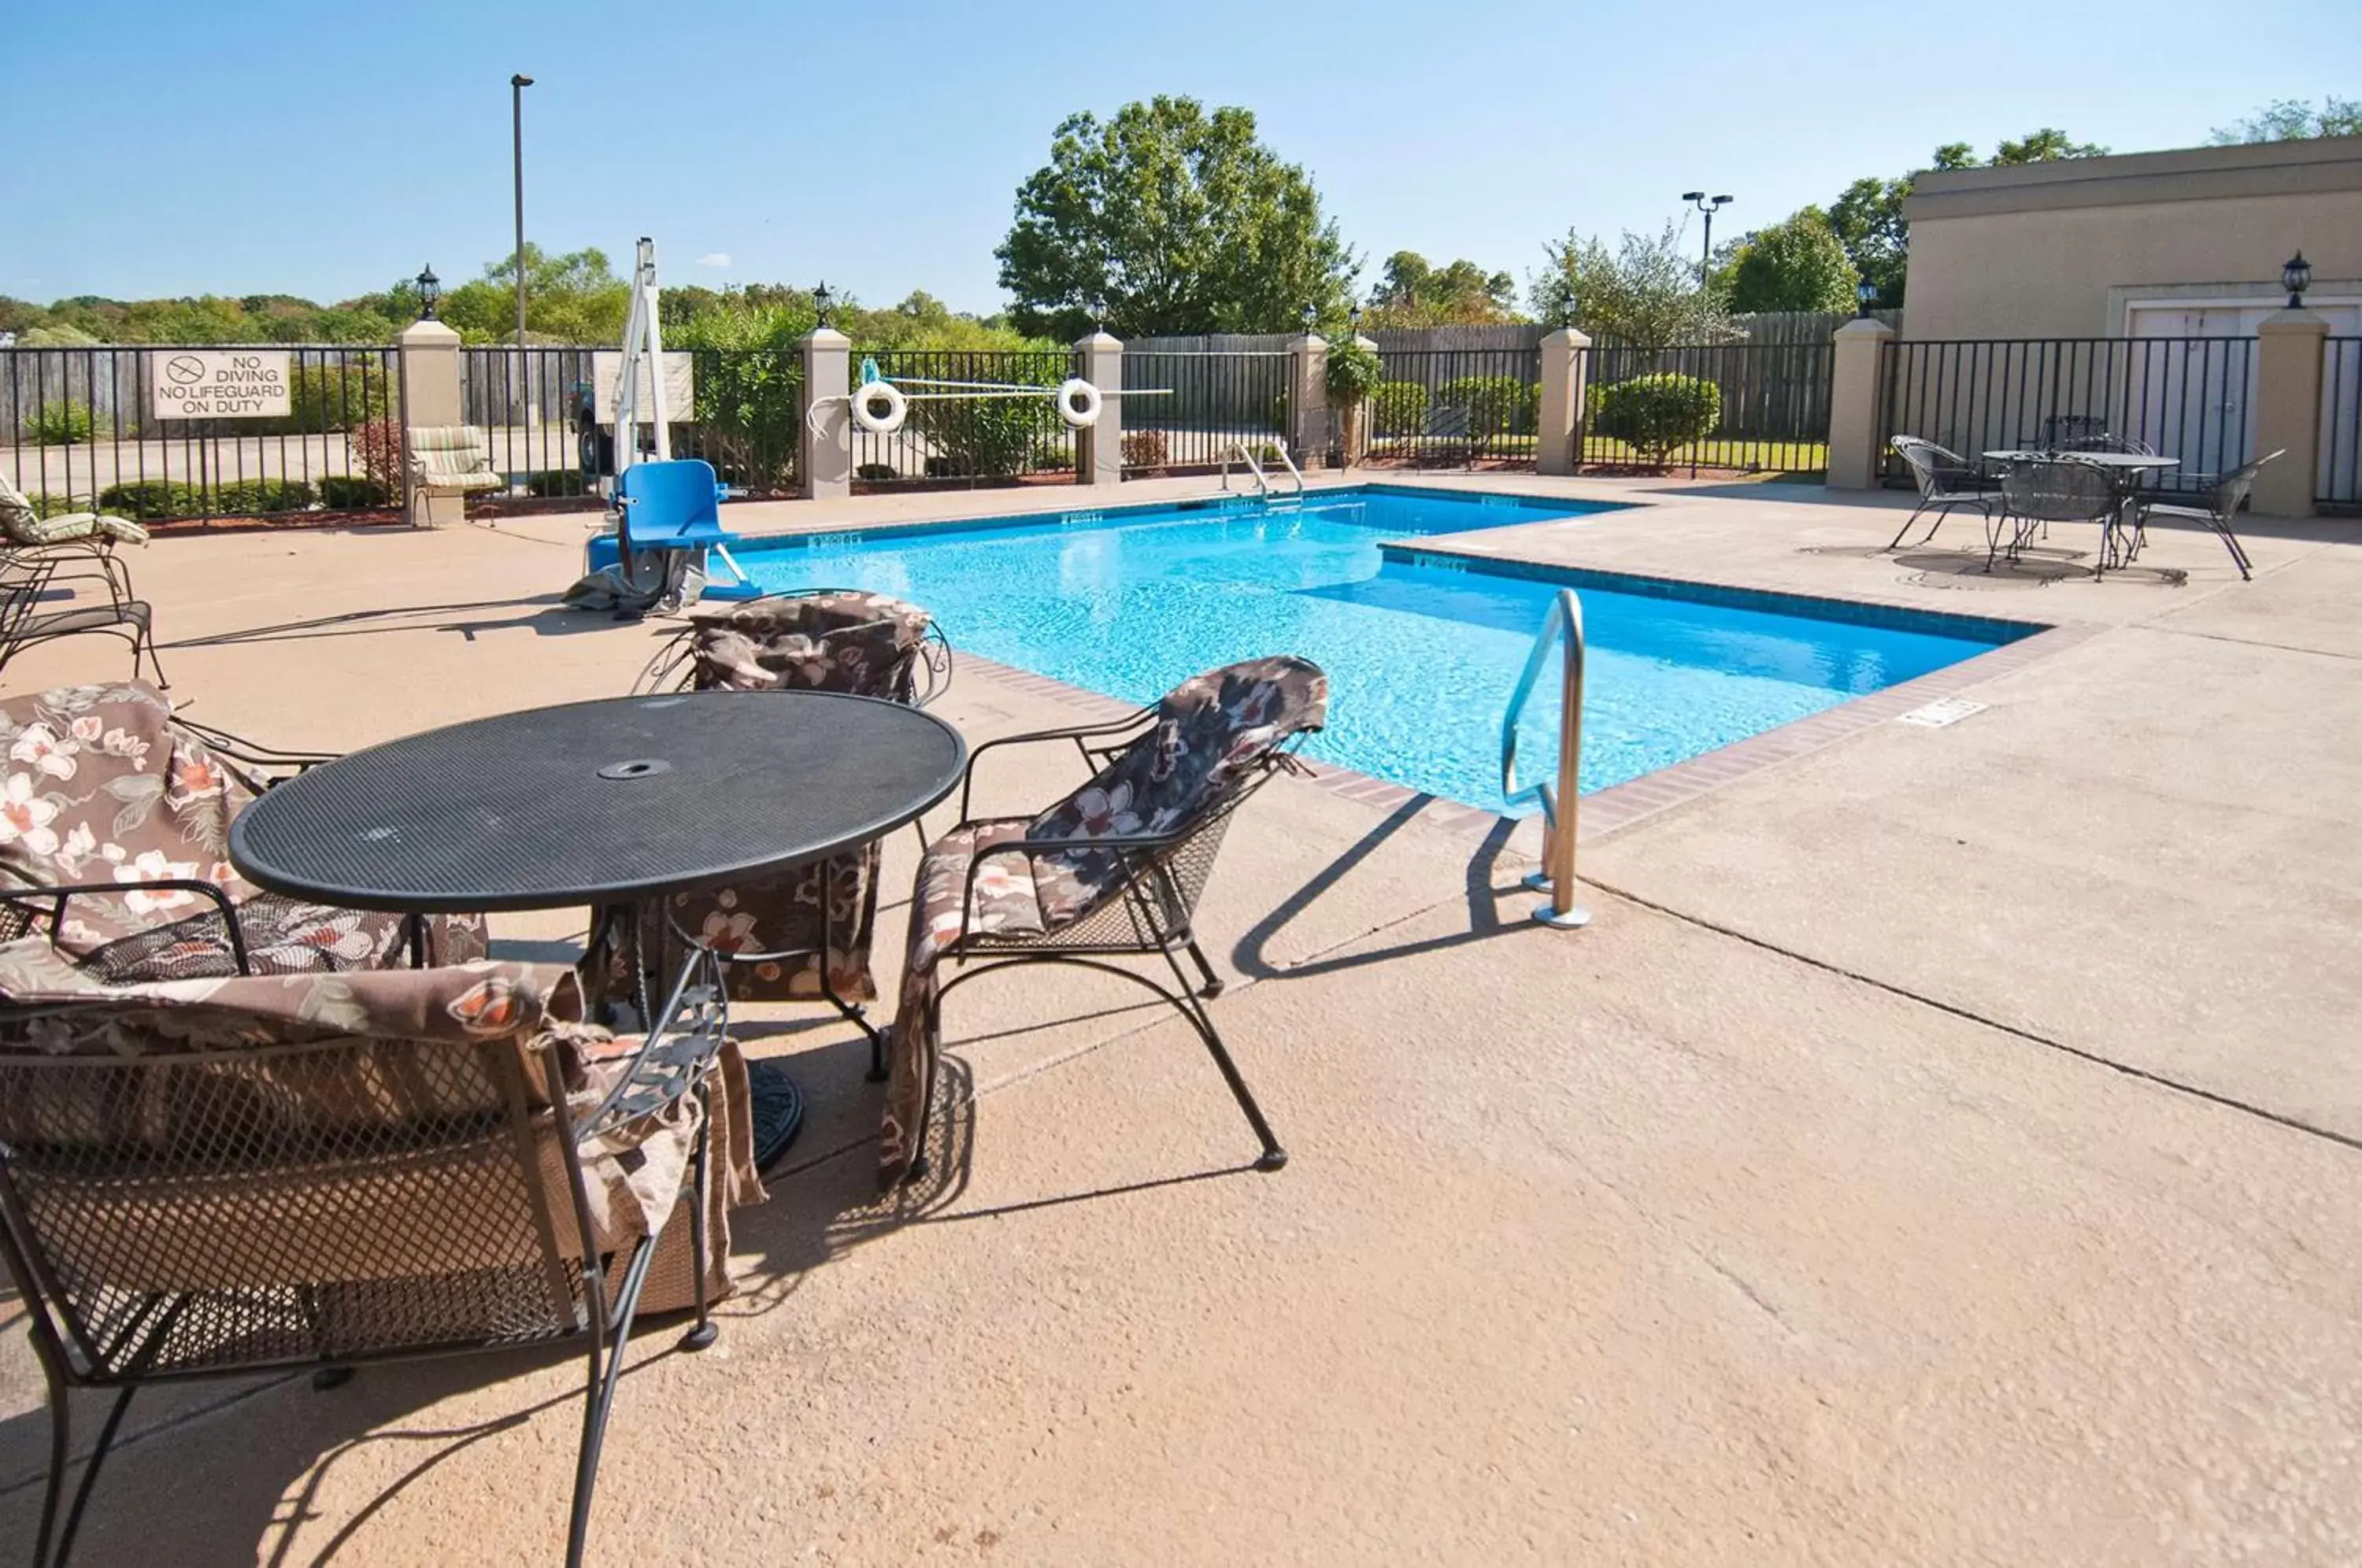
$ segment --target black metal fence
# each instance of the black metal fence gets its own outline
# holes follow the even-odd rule
[[[1380,349],[1381,381],[1360,414],[1365,424],[1362,445],[1368,459],[1414,463],[1532,460],[1538,445],[1540,359],[1539,348]]]
[[[1292,429],[1292,354],[1285,350],[1206,349],[1177,351],[1128,349],[1122,359],[1121,460],[1127,477],[1150,477],[1169,471],[1203,469],[1218,466],[1233,443],[1242,444],[1262,462],[1272,462]]]
[[[1887,444],[1897,435],[1916,436],[1971,458],[1987,450],[2050,447],[2103,438],[2139,443],[2179,462],[2155,480],[2161,490],[2198,490],[2252,457],[2257,339],[2247,337],[1900,341],[1885,348],[1880,440],[1891,480],[1907,483],[1907,474]]]
[[[964,480],[970,487],[1017,481],[1033,474],[1075,474],[1077,459],[1076,434],[1061,418],[1048,392],[1076,373],[1074,355],[1065,350],[856,350],[854,355],[856,385],[868,363],[911,398],[907,419],[899,430],[884,436],[851,427],[855,480],[865,487]],[[993,392],[1000,386],[1041,387],[1045,395]]]
[[[2324,347],[2320,454],[2316,495],[2318,503],[2344,508],[2362,507],[2362,337],[2327,338]]]
[[[94,509],[142,521],[374,510],[399,504],[402,458],[398,350],[391,347],[247,344],[0,348],[0,463],[43,513]],[[236,355],[276,367],[284,355],[284,397],[270,400],[276,411],[259,417],[174,417],[153,393],[160,374],[172,385],[176,360],[195,377],[202,355]]]
[[[524,347],[462,347],[459,353],[463,423],[482,429],[489,446],[490,466],[535,497],[589,494],[597,471],[595,449],[585,443],[582,423],[593,379],[594,350],[582,348],[536,345]],[[612,463],[612,428],[605,450]]]
[[[1694,476],[1701,468],[1807,474],[1826,470],[1834,368],[1834,346],[1827,340],[1791,340],[1645,348],[1598,342],[1584,351],[1585,399],[1582,416],[1584,463],[1608,468],[1685,466]]]

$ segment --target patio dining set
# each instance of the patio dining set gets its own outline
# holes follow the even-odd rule
[[[1206,671],[1123,721],[968,744],[931,705],[952,678],[950,647],[924,609],[864,591],[776,594],[686,615],[629,694],[474,720],[337,757],[270,748],[193,720],[138,677],[0,699],[0,1244],[50,1386],[51,1460],[31,1562],[65,1562],[134,1393],[150,1384],[301,1370],[332,1388],[367,1362],[554,1346],[585,1356],[585,1391],[565,1561],[581,1561],[604,1433],[633,1325],[642,1313],[685,1313],[684,1350],[715,1342],[710,1303],[727,1293],[731,1210],[765,1200],[763,1172],[794,1136],[797,1096],[789,1072],[743,1055],[729,1030],[733,1001],[817,1002],[860,1029],[880,1096],[879,1178],[890,1192],[925,1175],[939,1147],[943,1001],[957,985],[1015,964],[1076,963],[1138,982],[1190,1024],[1247,1120],[1266,1171],[1286,1158],[1206,1006],[1223,988],[1193,925],[1199,898],[1232,816],[1324,722],[1327,676],[1285,655]],[[883,838],[916,827],[922,845],[896,1019],[883,1030],[866,1017]],[[1071,757],[1079,785],[1021,815],[975,813],[977,765],[1032,750]],[[586,910],[591,934],[579,966],[493,959],[488,916],[562,907]],[[115,1395],[71,1494],[75,1394]],[[930,840],[921,819],[957,790],[960,820]]]
[[[1987,571],[2002,560],[2015,562],[2056,525],[2093,525],[2100,530],[2093,578],[2134,563],[2146,545],[2150,522],[2174,521],[2204,528],[2221,540],[2243,580],[2252,579],[2252,564],[2234,525],[2261,468],[2283,454],[2276,451],[2179,492],[2158,489],[2159,478],[2180,468],[2180,458],[2158,453],[2139,438],[2114,435],[2086,416],[2059,416],[2044,421],[2039,436],[2020,446],[1984,451],[1973,459],[1915,436],[1897,435],[1890,445],[1912,474],[1920,500],[1887,547],[1898,549],[1923,514],[1933,517],[1916,543],[1927,545],[1949,513],[1972,511],[1984,522]],[[2193,493],[2194,502],[2168,499],[2171,493]]]

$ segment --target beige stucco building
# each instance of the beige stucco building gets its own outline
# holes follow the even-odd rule
[[[2314,269],[2308,302],[2342,335],[2362,333],[2362,136],[2124,155],[2028,165],[1921,173],[1904,209],[1909,226],[1909,271],[1902,331],[1905,339],[2245,336],[2286,299],[2279,281],[2282,263],[2300,249]]]

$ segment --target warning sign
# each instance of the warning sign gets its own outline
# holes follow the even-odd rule
[[[170,419],[283,417],[292,412],[292,389],[287,351],[265,350],[170,350],[150,356],[150,395],[154,416]]]

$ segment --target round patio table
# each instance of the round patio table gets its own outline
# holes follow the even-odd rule
[[[1983,452],[1982,457],[1987,460],[1998,462],[2021,462],[2070,460],[2083,462],[2104,469],[2127,471],[2158,470],[2178,467],[2180,458],[2155,455],[2099,451],[2046,451],[2036,449],[2003,449]]]
[[[968,748],[952,724],[913,707],[869,698],[798,690],[718,691],[617,698],[535,709],[455,724],[355,752],[275,786],[232,821],[229,857],[246,878],[273,893],[342,907],[425,914],[529,911],[619,903],[755,879],[869,843],[911,822],[950,792],[964,772]],[[800,1099],[784,1071],[758,1062],[756,1120],[769,1123],[769,1158],[783,1150],[800,1122]]]

